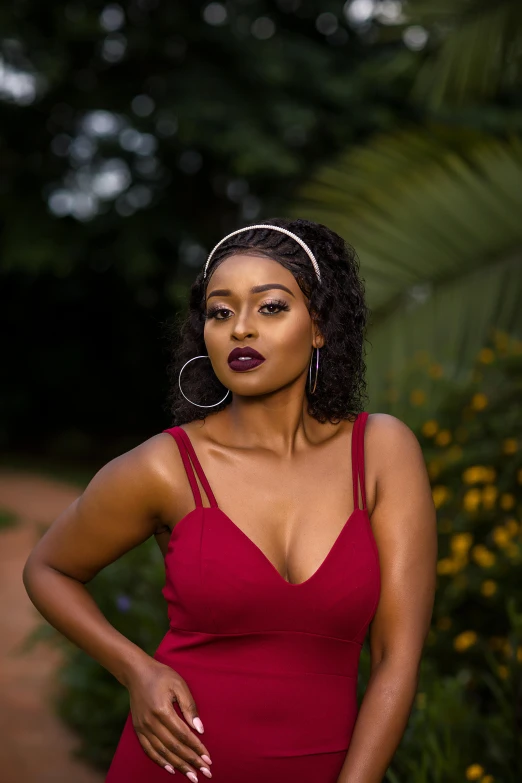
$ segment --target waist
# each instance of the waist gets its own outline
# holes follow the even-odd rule
[[[193,666],[203,666],[208,669],[249,673],[298,674],[320,674],[356,678],[362,645],[356,642],[304,632],[280,630],[226,634],[216,634],[171,627],[159,645],[154,657],[176,668],[176,662],[186,662]]]

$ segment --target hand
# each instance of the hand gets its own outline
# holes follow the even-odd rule
[[[181,771],[194,783],[198,780],[196,773],[199,769],[206,777],[212,777],[208,765],[212,763],[206,748],[190,727],[194,725],[203,729],[194,700],[185,680],[173,669],[151,658],[131,676],[127,685],[130,697],[130,707],[133,725],[143,749],[152,760],[173,774],[175,769]],[[176,700],[189,726],[179,718],[172,705]]]

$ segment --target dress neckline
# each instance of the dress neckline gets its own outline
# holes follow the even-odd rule
[[[305,587],[320,577],[333,556],[352,520],[358,512],[366,516],[368,524],[370,524],[366,502],[364,482],[364,431],[368,413],[362,412],[357,415],[352,428],[351,439],[351,452],[354,508],[345,522],[318,568],[305,581],[294,583],[285,579],[276,567],[255,541],[220,508],[200,463],[188,433],[180,425],[164,431],[172,435],[177,443],[192,490],[196,506],[176,523],[170,535],[165,561],[170,552],[175,532],[196,512],[217,513],[229,524],[231,530],[240,535],[242,539],[283,585],[289,588]],[[211,505],[205,508],[202,503],[201,494],[194,473],[194,467]],[[360,485],[363,507],[359,508],[358,483]]]
[[[296,583],[290,582],[284,578],[276,567],[259,546],[219,507],[205,507],[199,506],[190,511],[178,521],[171,532],[165,558],[166,563],[173,544],[176,531],[178,535],[185,524],[188,524],[190,518],[198,513],[210,513],[219,514],[242,539],[257,555],[260,559],[283,585],[293,588],[304,587],[320,576],[322,572],[338,547],[345,532],[349,528],[353,518],[359,513],[365,515],[369,520],[367,509],[355,508],[346,520],[325,557],[316,570],[306,580]]]

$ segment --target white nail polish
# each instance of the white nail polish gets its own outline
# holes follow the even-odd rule
[[[168,764],[163,767],[171,774],[175,774],[175,770],[174,769],[171,765]]]
[[[199,717],[195,717],[194,719],[193,717],[193,723],[194,727],[198,730],[199,733],[203,733],[204,730],[203,725]]]

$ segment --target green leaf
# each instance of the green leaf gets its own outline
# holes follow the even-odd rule
[[[430,45],[432,49],[420,69],[412,92],[412,96],[434,108],[444,103],[460,103],[487,98],[520,84],[522,75],[522,6],[518,0],[499,0],[495,2],[480,0],[410,0],[404,9],[409,23],[420,24],[428,28],[432,39]]]
[[[350,149],[336,161],[318,170],[299,193],[292,213],[327,224],[354,246],[360,259],[368,303],[373,313],[368,333],[371,349],[367,359],[369,388],[380,392],[390,379],[396,379],[397,399],[389,401],[389,411],[401,418],[411,405],[403,396],[420,364],[435,367],[446,379],[464,383],[468,381],[474,361],[495,328],[522,337],[522,219],[522,142],[517,136],[502,140],[487,133],[433,125],[425,129],[412,128],[378,136],[365,146]],[[425,372],[421,388],[434,411],[445,386]]]

